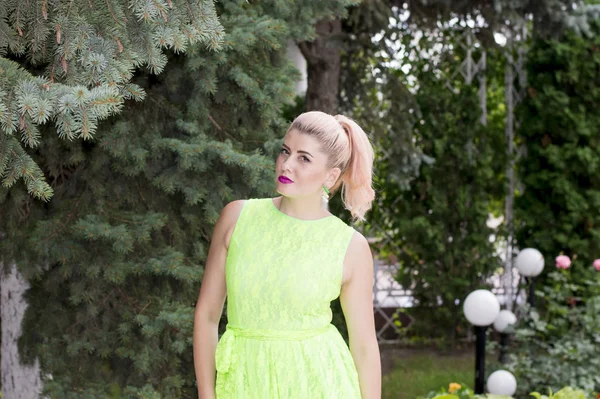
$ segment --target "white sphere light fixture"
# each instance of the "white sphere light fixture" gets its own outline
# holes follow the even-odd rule
[[[488,378],[487,383],[487,389],[490,394],[498,395],[513,396],[517,389],[517,383],[516,379],[513,374],[505,370],[497,370],[491,374]]]
[[[505,309],[500,311],[493,324],[496,331],[503,333],[507,329],[509,325],[512,325],[516,323],[517,319],[513,312]]]
[[[544,259],[542,254],[537,249],[531,248],[525,248],[519,252],[515,260],[516,266],[520,274],[526,277],[536,277],[543,271],[544,267]]]
[[[480,289],[470,293],[465,300],[463,306],[463,311],[468,321],[475,326],[487,326],[493,323],[497,317],[500,311],[500,304],[496,296],[491,291]]]

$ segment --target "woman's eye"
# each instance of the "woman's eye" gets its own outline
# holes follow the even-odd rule
[[[288,150],[284,148],[283,147],[280,151],[281,154],[289,155],[290,154]],[[305,156],[301,156],[300,159],[301,161],[306,162],[311,162],[309,158]]]

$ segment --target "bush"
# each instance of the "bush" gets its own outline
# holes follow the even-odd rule
[[[597,348],[600,343],[600,272],[585,280],[574,281],[569,270],[557,270],[548,275],[548,282],[536,295],[543,301],[541,310],[526,308],[515,328],[515,353],[511,354],[506,368],[514,373],[519,383],[518,395],[525,395],[529,392],[550,389],[555,391],[566,385],[580,387],[588,397],[595,397],[592,392],[600,390],[600,359]],[[558,396],[558,391],[554,397],[572,397],[570,396]]]
[[[542,395],[536,391],[530,394],[537,399],[586,399],[585,392],[581,390],[577,390],[570,387],[566,387],[553,394],[551,390],[549,392],[549,396]]]
[[[480,399],[513,399],[509,396],[505,396],[489,394],[485,395],[477,395],[463,384],[450,383],[448,389],[443,388],[437,391],[430,392],[427,396],[423,397],[419,397],[418,399]]]
[[[469,389],[460,384],[454,383],[450,383],[448,389],[441,389],[437,391],[430,392],[428,396],[424,397],[420,397],[417,399],[479,399],[512,399],[511,397],[491,394],[483,395],[476,395]],[[586,399],[586,393],[582,390],[578,390],[568,386],[553,394],[551,389],[549,392],[549,396],[543,395],[538,392],[533,392],[529,395],[539,399]]]

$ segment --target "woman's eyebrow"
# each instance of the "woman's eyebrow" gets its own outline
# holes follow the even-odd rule
[[[306,154],[313,158],[314,158],[314,156],[308,152],[303,150],[299,150],[296,152]],[[288,146],[284,143],[283,145],[286,149],[290,150],[290,147]]]

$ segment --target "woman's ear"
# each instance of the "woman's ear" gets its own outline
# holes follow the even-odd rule
[[[341,169],[336,167],[336,168],[331,169],[328,174],[326,181],[329,187],[331,187],[336,183],[339,178],[341,174]]]

